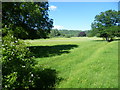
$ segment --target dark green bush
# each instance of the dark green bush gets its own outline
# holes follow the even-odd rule
[[[68,34],[69,35],[65,35],[66,38],[71,38],[72,36]]]
[[[19,40],[16,38],[9,32],[8,35],[4,36],[3,38],[2,51],[3,55],[2,60],[2,85],[3,89],[7,90],[20,89],[20,88],[25,89],[42,88],[50,88],[54,87],[55,84],[58,78],[57,79],[57,75],[56,70],[50,69],[45,69],[40,66],[39,67],[35,67],[35,63],[36,64],[34,60],[33,55],[29,50],[26,45],[23,41]]]
[[[3,38],[2,53],[3,53],[2,64],[3,68],[2,66],[3,82],[3,88],[9,89],[20,88],[29,88],[27,87],[33,83],[30,83],[31,75],[32,75],[31,70],[32,72],[32,66],[34,66],[34,61],[32,57],[32,55],[29,50],[26,46],[24,42],[16,39],[13,35],[9,33],[9,34],[4,37]]]

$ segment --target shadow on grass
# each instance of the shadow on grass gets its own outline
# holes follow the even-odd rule
[[[53,89],[57,83],[58,84],[64,79],[60,77],[58,77],[58,72],[54,69],[49,68],[43,69],[41,68],[43,67],[35,67],[35,69],[33,69],[32,74],[33,72],[33,77],[32,81],[34,82],[34,85],[31,86],[30,90],[34,89],[39,88],[42,90],[43,89],[51,89],[49,88]],[[59,55],[66,53],[67,53],[71,52],[69,50],[79,46],[75,45],[72,45],[70,44],[68,45],[62,45],[46,46],[30,46],[29,48],[30,50],[36,58],[49,57]]]
[[[92,40],[95,41],[107,41],[105,40]]]
[[[75,45],[55,45],[53,46],[30,46],[29,48],[30,50],[36,58],[49,57],[63,54],[64,53],[69,53],[70,51],[69,50],[79,46]]]
[[[33,80],[34,84],[30,89],[30,90],[34,89],[39,88],[42,90],[43,89],[54,88],[56,84],[58,84],[62,79],[63,81],[63,79],[57,76],[57,73],[55,69],[45,68],[47,69],[41,70],[39,69],[41,68],[37,68],[33,71],[34,75]]]
[[[115,39],[112,41],[120,41],[120,39]]]
[[[113,41],[119,41],[120,39],[113,39]],[[96,41],[105,41],[108,42],[106,40],[93,40]]]

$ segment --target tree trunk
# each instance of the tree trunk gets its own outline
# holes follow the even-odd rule
[[[106,41],[110,42],[113,41],[113,38],[106,37]]]
[[[110,41],[113,41],[113,38],[110,38]]]
[[[105,37],[106,41],[109,41],[109,38],[107,37]]]

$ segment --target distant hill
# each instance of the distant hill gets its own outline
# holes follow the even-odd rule
[[[80,30],[59,30],[59,32],[63,35],[69,35],[73,37],[79,36],[77,35],[82,31]]]
[[[81,33],[82,33],[86,34],[83,36],[90,36],[91,34],[90,30],[83,31],[81,30],[64,30],[52,29],[50,35],[50,37],[68,37],[66,38],[75,37],[82,37]]]

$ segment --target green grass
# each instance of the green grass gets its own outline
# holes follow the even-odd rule
[[[31,42],[27,45],[31,47],[30,48],[31,52],[33,52],[35,56],[36,61],[38,61],[37,67],[40,67],[41,65],[45,68],[49,68],[54,69],[58,72],[58,77],[62,78],[62,80],[58,83],[57,83],[55,87],[58,88],[117,88],[118,86],[118,41],[109,42],[103,41],[99,38],[89,38],[85,37],[81,38],[77,38],[73,37],[75,38],[56,38],[48,39],[30,40],[26,40],[26,42]]]

